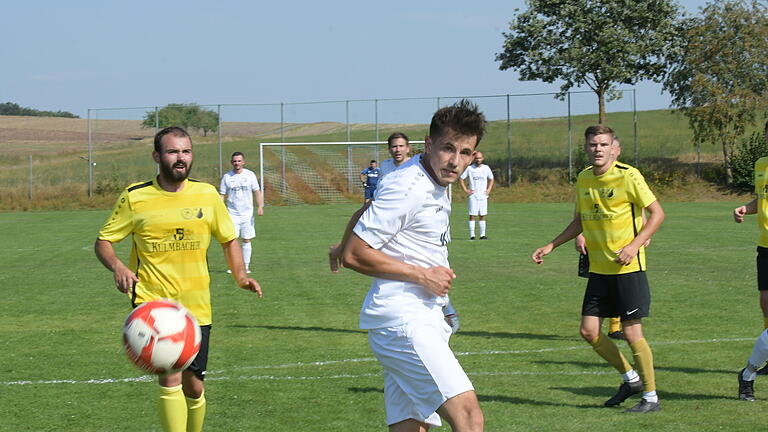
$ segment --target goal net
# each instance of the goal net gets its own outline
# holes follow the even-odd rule
[[[361,202],[363,195],[363,189],[360,179],[360,172],[369,166],[371,160],[382,161],[390,158],[386,141],[371,141],[369,142],[342,142],[260,143],[260,179],[264,195],[265,202],[275,205]],[[423,152],[423,141],[410,141],[413,154]]]

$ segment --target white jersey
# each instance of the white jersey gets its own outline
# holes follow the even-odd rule
[[[381,170],[379,180],[381,180],[388,174],[400,167],[394,164],[394,160],[390,158],[381,162],[379,166],[380,170]],[[402,166],[406,161],[399,166]]]
[[[251,171],[245,168],[238,174],[231,170],[224,174],[221,180],[219,191],[220,195],[226,195],[226,207],[231,215],[240,216],[249,216],[253,214],[253,192],[260,190],[260,187],[256,175]]]
[[[461,179],[469,178],[469,182],[468,189],[472,190],[473,192],[472,196],[478,199],[488,198],[486,192],[488,184],[488,180],[494,179],[493,173],[488,165],[482,164],[478,166],[470,164],[461,176]]]
[[[375,198],[371,205],[363,214],[352,231],[370,246],[397,260],[426,268],[436,266],[448,267],[447,244],[450,240],[449,228],[450,204],[445,188],[433,181],[420,162],[421,157],[417,156],[402,164],[395,172],[391,173],[375,192]],[[433,314],[442,318],[442,307],[448,303],[448,297],[437,296],[418,284],[375,277],[363,304],[360,316],[360,327],[364,329],[383,328],[401,325],[411,319]]]

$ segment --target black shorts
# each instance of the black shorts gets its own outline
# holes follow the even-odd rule
[[[207,368],[208,354],[209,341],[211,325],[200,326],[201,334],[201,346],[198,354],[190,365],[186,370],[194,373],[196,377],[202,381],[204,380]]]
[[[757,272],[758,290],[763,291],[768,290],[768,248],[757,246],[757,255],[756,260],[757,268]]]
[[[582,316],[615,317],[620,317],[622,321],[634,320],[649,316],[650,308],[650,291],[645,271],[637,271],[632,273],[609,275],[590,273],[582,307]]]

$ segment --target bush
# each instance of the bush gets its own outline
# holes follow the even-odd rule
[[[730,166],[733,176],[733,187],[737,189],[746,191],[754,189],[754,165],[757,160],[762,157],[768,156],[768,146],[762,133],[756,132],[751,135],[749,139],[743,139],[741,143],[731,156]]]

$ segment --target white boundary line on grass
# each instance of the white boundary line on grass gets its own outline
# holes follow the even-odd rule
[[[137,377],[78,380],[61,379],[49,380],[24,380],[0,382],[2,386],[31,385],[80,384],[111,384],[118,383],[151,382],[155,381],[155,377],[151,374]],[[214,376],[227,371],[211,371],[212,376],[208,376],[206,380],[282,380],[291,381],[361,378],[366,377],[380,376],[382,373],[374,373],[350,375],[344,374],[325,376],[281,376],[265,375],[243,376]],[[277,369],[296,368],[308,366],[322,366],[351,363],[373,362],[376,358],[370,357],[310,362],[298,362],[275,365],[245,366],[232,368],[231,371],[255,369]],[[455,352],[456,356],[487,355],[504,355],[570,351],[590,348],[585,344],[577,346],[558,348],[547,348],[524,350],[511,350],[499,351],[493,350],[473,352]],[[600,375],[613,373],[612,371],[546,372],[509,371],[511,372],[467,372],[471,376],[497,376],[530,375]],[[680,345],[710,343],[754,341],[754,338],[714,338],[683,341],[663,341],[653,342],[651,346],[662,345]]]

